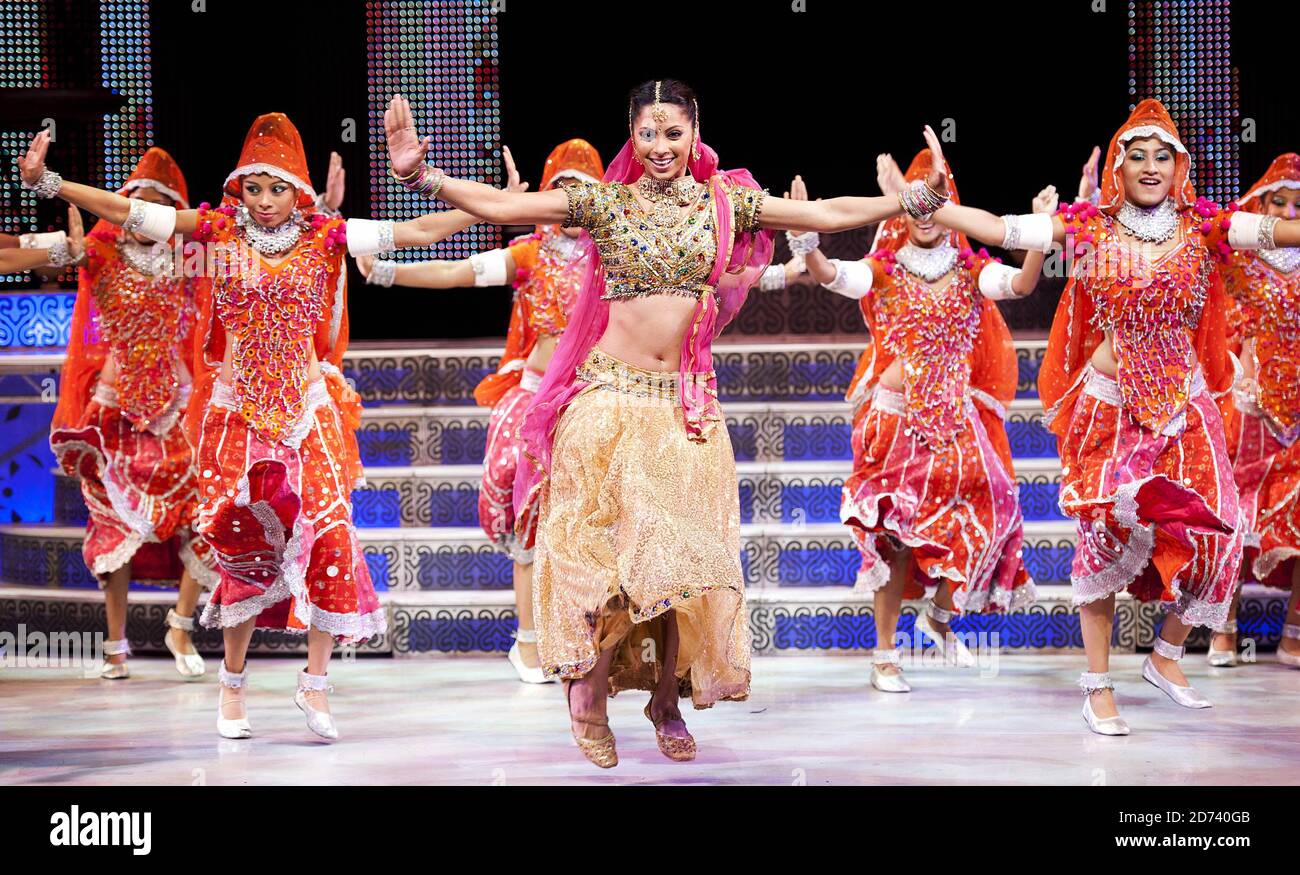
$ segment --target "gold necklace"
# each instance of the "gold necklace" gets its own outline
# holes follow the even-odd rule
[[[637,190],[645,200],[653,205],[649,216],[655,224],[661,227],[670,227],[678,223],[681,218],[680,208],[689,206],[695,199],[698,193],[698,185],[689,174],[672,180],[664,181],[654,179],[647,174],[643,174],[637,181]]]

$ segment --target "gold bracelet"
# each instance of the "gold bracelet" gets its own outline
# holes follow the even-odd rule
[[[422,172],[424,168],[424,164],[422,162],[412,173],[404,177],[397,175],[394,170],[390,167],[390,176],[396,180],[404,184],[413,179]]]

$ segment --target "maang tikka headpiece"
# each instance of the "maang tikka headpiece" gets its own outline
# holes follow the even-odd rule
[[[655,85],[655,89],[654,102],[652,106],[651,116],[657,126],[661,126],[667,123],[668,118],[666,110],[663,107],[661,101],[661,81],[656,80]]]

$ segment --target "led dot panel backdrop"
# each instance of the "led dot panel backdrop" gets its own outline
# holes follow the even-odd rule
[[[23,2],[0,2],[0,44],[5,48],[0,55],[0,87],[48,87],[48,66],[46,62],[45,14],[43,4]],[[7,233],[22,233],[35,229],[35,196],[20,187],[17,176],[6,167],[0,174],[0,194],[6,209],[0,215],[0,231]],[[13,156],[24,150],[32,132],[28,131],[0,130],[0,153]],[[26,273],[0,275],[0,289],[28,284],[30,275]]]
[[[1231,61],[1230,0],[1199,0],[1195,4],[1179,0],[1130,0],[1129,11],[1130,110],[1144,98],[1158,98],[1170,112],[1192,157],[1192,178],[1198,194],[1224,204],[1239,194],[1239,149],[1241,136],[1237,71]]]
[[[369,0],[367,7],[367,35],[371,208],[372,215],[396,219],[412,218],[444,207],[406,190],[389,177],[384,142],[384,111],[391,96],[400,93],[410,101],[418,131],[424,136],[437,132],[428,160],[451,176],[500,185],[505,177],[501,162],[497,26],[492,4],[477,0],[444,0],[435,4],[410,0]],[[459,259],[501,244],[500,228],[481,224],[436,245],[432,250],[438,258]],[[405,250],[396,256],[404,261],[428,259],[430,250]]]
[[[104,87],[126,99],[121,111],[103,116],[103,162],[97,172],[104,187],[116,190],[122,186],[139,158],[153,143],[153,110],[149,4],[144,0],[117,1],[100,3],[101,80]]]

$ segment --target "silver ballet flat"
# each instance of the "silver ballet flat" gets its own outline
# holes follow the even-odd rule
[[[1169,696],[1176,703],[1189,709],[1200,709],[1212,707],[1212,703],[1190,686],[1181,686],[1173,683],[1161,675],[1152,661],[1150,656],[1143,663],[1142,674],[1143,678]],[[1180,660],[1185,652],[1185,647],[1172,645],[1157,636],[1154,646],[1155,653],[1172,660]]]
[[[536,643],[536,630],[518,630],[515,636],[515,640],[508,654],[508,660],[515,670],[521,682],[532,684],[542,684],[554,682],[556,678],[547,678],[540,666],[534,667],[527,666],[522,659],[519,649],[519,643]]]
[[[219,702],[217,724],[218,734],[227,739],[243,739],[251,737],[252,731],[247,716],[235,719],[225,719],[219,694]],[[247,668],[239,674],[232,673],[227,670],[223,658],[219,671],[219,681],[221,686],[226,688],[242,690],[246,685]]]
[[[924,611],[918,613],[914,628],[930,639],[939,654],[948,658],[959,667],[968,668],[977,665],[975,657],[961,640],[950,633],[946,636],[940,634],[931,621],[950,624],[957,612],[941,608],[930,600],[926,602]]]
[[[1300,654],[1292,654],[1282,649],[1280,645],[1276,653],[1276,658],[1278,663],[1293,668],[1300,668]],[[1300,640],[1300,625],[1292,624],[1285,624],[1283,628],[1283,638],[1289,638],[1295,640]]]
[[[1213,667],[1235,667],[1238,663],[1237,653],[1235,647],[1235,636],[1237,632],[1237,624],[1235,620],[1229,620],[1220,627],[1213,629],[1214,633],[1234,636],[1234,646],[1227,650],[1216,650],[1213,645],[1213,636],[1207,653],[1207,663]]]
[[[900,666],[900,655],[898,649],[892,650],[873,650],[873,663],[870,682],[874,688],[883,692],[898,693],[906,693],[911,691],[911,687],[903,677],[901,671],[897,674],[885,674],[878,670],[877,665],[889,665]]]
[[[197,679],[205,674],[205,664],[200,654],[191,646],[190,652],[182,652],[172,643],[170,633],[164,635],[164,643],[169,652],[173,655],[178,673],[187,680]],[[180,616],[174,609],[169,609],[166,619],[166,624],[169,630],[174,629],[193,633],[195,626],[193,618]]]
[[[114,663],[105,659],[99,671],[99,678],[111,680],[130,678],[130,670],[126,660],[120,663]],[[103,653],[105,657],[117,655],[131,656],[131,650],[128,639],[108,640],[104,641]]]
[[[1096,691],[1106,689],[1114,690],[1113,681],[1108,673],[1095,673],[1083,672],[1078,685],[1084,690],[1085,696],[1082,715],[1091,731],[1097,734],[1108,736],[1125,736],[1130,734],[1130,727],[1124,719],[1118,716],[1099,718],[1091,707],[1091,694]]]
[[[328,684],[327,675],[315,676],[303,671],[299,673],[299,683],[294,699],[295,703],[306,715],[308,727],[316,734],[324,738],[333,740],[340,736],[333,718],[330,713],[316,709],[306,700],[305,691],[318,691],[329,692],[333,690],[333,686]]]

